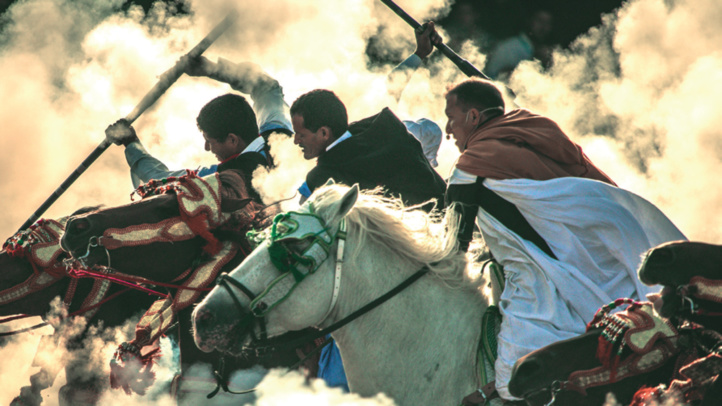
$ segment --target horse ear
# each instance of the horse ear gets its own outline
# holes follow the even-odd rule
[[[355,204],[358,198],[359,192],[359,188],[358,184],[353,184],[340,200],[334,203],[334,207],[332,209],[332,215],[328,223],[330,224],[334,224],[341,220],[344,216],[345,217]]]
[[[242,209],[249,204],[253,200],[250,198],[243,199],[229,198],[223,198],[221,202],[221,211],[225,213],[229,212],[233,212]]]

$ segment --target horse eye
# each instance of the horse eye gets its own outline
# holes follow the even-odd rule
[[[303,252],[312,242],[312,237],[308,237],[303,239],[289,239],[284,241],[284,244],[288,250],[298,253]]]
[[[89,227],[89,223],[87,220],[80,218],[82,219],[75,219],[71,224],[72,229],[75,231],[81,232],[87,230]]]

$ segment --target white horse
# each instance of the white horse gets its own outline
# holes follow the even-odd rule
[[[200,349],[239,352],[243,347],[254,346],[257,337],[272,337],[313,326],[322,329],[332,326],[368,303],[390,291],[422,268],[430,271],[387,301],[332,333],[340,351],[351,391],[367,397],[383,392],[400,405],[459,405],[464,397],[481,387],[477,350],[482,332],[482,316],[489,303],[483,293],[483,278],[466,273],[466,258],[456,247],[456,222],[450,214],[441,224],[424,211],[404,209],[400,203],[371,194],[360,194],[356,186],[327,185],[319,190],[296,212],[290,212],[275,220],[270,235],[243,263],[225,278],[231,282],[226,288],[216,287],[194,311],[195,340]]]

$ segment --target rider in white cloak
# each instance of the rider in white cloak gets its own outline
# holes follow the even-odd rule
[[[498,336],[498,356],[495,366],[497,391],[503,399],[513,399],[507,388],[513,365],[518,358],[546,345],[581,334],[598,308],[622,296],[643,301],[646,294],[659,289],[642,285],[635,274],[642,255],[646,250],[666,241],[685,239],[684,235],[653,204],[630,192],[621,189],[589,160],[578,145],[571,141],[552,120],[521,109],[505,112],[501,92],[490,82],[472,78],[452,88],[446,95],[447,134],[453,134],[457,146],[462,153],[448,181],[447,204],[455,203],[463,218],[459,237],[463,250],[468,247],[475,221],[494,259],[504,267],[505,283],[499,306],[502,316],[501,330]]]

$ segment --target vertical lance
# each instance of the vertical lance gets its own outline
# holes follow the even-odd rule
[[[133,123],[140,115],[150,107],[177,81],[184,72],[189,61],[202,55],[204,51],[232,25],[239,15],[233,10],[202,40],[182,58],[172,67],[160,75],[158,82],[154,86],[125,118],[129,124]],[[25,230],[36,221],[67,189],[112,143],[109,139],[105,138],[95,149],[51,195],[17,231]]]
[[[465,74],[470,77],[478,77],[489,80],[491,79],[483,73],[467,60],[463,58],[456,53],[444,43],[442,43],[433,45],[449,59]],[[420,28],[421,24],[418,22],[401,8],[391,0],[379,0],[405,21],[415,30]]]

